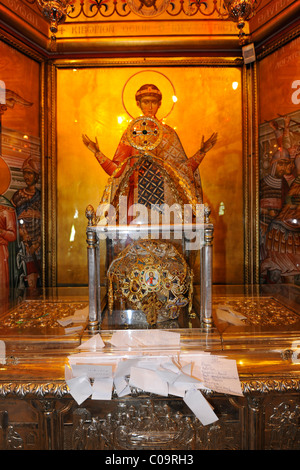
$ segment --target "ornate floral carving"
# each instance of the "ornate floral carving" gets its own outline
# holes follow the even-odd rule
[[[66,302],[60,301],[54,302],[42,300],[29,300],[23,302],[10,312],[1,322],[1,327],[16,328],[20,329],[36,327],[41,328],[57,328],[59,325],[57,321],[59,319],[73,315],[76,310],[81,310],[87,306],[87,302]]]
[[[214,299],[215,307],[219,304],[225,305],[246,317],[245,325],[289,325],[300,321],[300,317],[295,312],[288,308],[272,297],[261,298],[257,299],[247,298],[239,298],[217,297]]]
[[[0,397],[16,396],[19,398],[31,398],[35,397],[38,398],[49,397],[61,398],[69,394],[69,390],[67,384],[63,382],[31,383],[5,382],[0,384]]]
[[[244,394],[250,394],[256,392],[262,393],[263,394],[267,394],[271,392],[281,392],[279,393],[286,392],[284,393],[293,392],[300,392],[300,378],[292,378],[286,377],[288,378],[275,379],[267,378],[263,379],[243,380],[242,383],[242,389]]]
[[[32,383],[12,382],[0,382],[0,397],[15,396],[21,398],[45,398],[43,397],[59,398],[70,397],[68,385],[63,381],[56,382],[36,382]],[[266,377],[267,378],[253,379],[241,378],[241,386],[244,395],[255,393],[266,394],[273,392],[287,393],[300,391],[300,377],[285,377],[274,379]],[[132,387],[131,390],[131,396],[134,398],[146,398],[153,395]],[[203,395],[210,396],[215,395],[215,393],[211,391],[203,391]],[[115,391],[113,394],[113,399],[118,399]]]

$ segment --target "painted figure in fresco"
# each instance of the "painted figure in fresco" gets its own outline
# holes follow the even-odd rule
[[[20,237],[24,244],[26,253],[25,255],[26,267],[26,278],[28,287],[38,287],[41,280],[41,193],[36,187],[39,177],[39,169],[35,160],[31,156],[24,161],[22,168],[23,175],[26,187],[16,191],[11,200],[16,209]]]
[[[163,131],[162,141],[151,153],[157,156],[177,171],[178,176],[192,192],[198,203],[202,203],[202,190],[200,176],[198,168],[205,155],[215,144],[217,140],[217,133],[213,133],[206,142],[202,137],[202,145],[193,157],[187,158],[177,133],[168,125],[162,123]],[[152,205],[168,204],[170,206],[175,202],[171,187],[161,173],[160,169],[155,163],[144,162],[130,177],[129,183],[128,208],[137,202],[149,208]],[[126,165],[120,166],[130,156],[138,156],[139,152],[129,144],[126,131],[125,130],[112,161],[100,151],[97,139],[95,143],[83,134],[83,141],[89,150],[93,152],[98,161],[107,174],[111,176],[119,166],[120,170],[114,177],[115,184],[110,203],[112,203],[115,193],[122,180],[126,168],[134,165],[134,159],[130,159]],[[136,103],[142,112],[144,116],[155,118],[162,102],[162,93],[155,85],[145,84],[136,93]],[[128,217],[128,224],[131,218]]]
[[[21,263],[18,266],[18,253],[19,249],[18,238],[18,230],[16,212],[14,205],[7,198],[3,196],[4,192],[8,189],[9,181],[3,194],[0,193],[0,297],[3,307],[4,301],[8,300],[9,296],[15,292],[12,289],[19,287],[22,270]],[[0,155],[2,151],[2,115],[9,109],[13,109],[15,105],[19,105],[27,107],[31,107],[33,104],[12,90],[3,88],[4,83],[1,81],[0,92],[1,96],[0,105]],[[0,184],[2,179],[2,184],[4,176],[3,168],[1,168],[2,172],[0,175]]]
[[[15,106],[17,104],[28,107],[32,106],[33,104],[19,95],[13,91],[8,89],[2,89],[3,83],[4,82],[0,82],[0,97],[1,95],[0,104],[0,153],[1,155],[2,141],[1,143],[2,123],[2,116],[4,113],[8,108],[13,109]]]
[[[299,206],[299,188],[300,154],[299,140],[291,128],[291,116],[283,116],[283,125],[279,125],[277,121],[271,121],[270,126],[273,130],[275,136],[278,149],[272,157],[270,174],[265,177],[261,183],[260,204],[261,230],[261,271],[262,279],[269,283],[288,282],[294,282],[294,276],[300,275],[300,239]],[[293,120],[293,128],[295,129],[297,122]]]
[[[1,276],[0,285],[0,299],[1,303],[8,302],[11,284],[9,279],[13,272],[9,264],[13,261],[9,255],[9,244],[15,241],[17,237],[17,226],[15,210],[9,200],[3,196],[0,196],[0,272]]]
[[[274,120],[270,122],[270,126],[273,130],[276,140],[278,148],[283,148],[287,150],[291,158],[290,163],[287,167],[286,170],[285,178],[290,186],[296,176],[295,171],[294,160],[300,153],[300,145],[299,133],[295,132],[291,128],[291,122],[298,127],[296,121],[292,120],[290,116],[282,116],[283,120],[283,127],[279,126],[278,122]]]
[[[273,119],[270,123],[270,126],[273,130],[277,143],[278,147],[291,148],[296,142],[295,143],[295,138],[299,143],[299,138],[295,137],[295,136],[294,132],[290,129],[291,123],[291,117],[289,116],[280,116],[283,120],[283,127],[279,125],[277,121]],[[296,121],[293,120],[294,123],[297,124]]]
[[[299,275],[300,269],[300,155],[295,160],[295,166],[297,175],[290,187],[284,204],[281,210],[277,215],[270,223],[266,233],[265,241],[266,253],[265,259],[262,261],[261,268],[262,275],[268,275],[272,279],[283,279],[287,281],[292,281],[293,276]]]
[[[5,94],[5,101],[6,109],[2,110],[4,111],[8,108],[15,108],[13,107],[17,104],[19,104],[23,106],[30,107],[34,104],[31,102],[30,102],[19,95],[12,90],[6,89]]]
[[[266,230],[270,222],[278,215],[284,204],[289,187],[284,177],[287,171],[287,167],[290,165],[291,159],[288,151],[283,148],[279,148],[274,154],[271,161],[270,173],[264,177],[260,184],[260,198],[261,220]]]
[[[13,289],[17,287],[18,285],[20,271],[17,265],[18,236],[16,212],[13,204],[4,195],[9,187],[11,179],[11,172],[5,160],[0,155],[0,308],[7,309],[9,300],[16,293]]]
[[[291,160],[289,153],[285,148],[279,148],[274,154],[271,161],[270,173],[266,175],[260,183],[260,258],[262,263],[268,256],[267,241],[268,233],[272,220],[278,216],[284,205],[287,194],[289,189],[287,181],[284,177]],[[280,273],[276,270],[272,270],[267,272],[261,268],[261,274],[266,278],[267,282],[277,283],[280,278]]]

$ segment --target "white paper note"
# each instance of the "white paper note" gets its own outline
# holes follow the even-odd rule
[[[131,367],[136,366],[138,365],[139,359],[140,358],[137,358],[133,359],[124,359],[119,361],[114,375],[115,378],[122,378],[127,376],[131,374],[130,373]]]
[[[165,356],[157,356],[153,357],[149,356],[144,356],[138,360],[138,367],[147,369],[156,370],[160,367],[162,363],[168,360],[169,359]]]
[[[89,312],[89,305],[84,308],[79,310],[76,310],[73,316],[74,321],[84,321],[88,318]]]
[[[167,370],[177,374],[178,372],[179,374],[180,369],[173,361],[170,357],[169,360],[165,361],[161,363],[161,367]]]
[[[162,380],[156,372],[152,370],[146,369],[142,369],[138,367],[132,367],[131,370],[129,384],[134,387],[140,388],[146,392],[153,393],[163,396],[168,396],[168,385],[166,381]]]
[[[169,389],[168,391],[169,395],[177,396],[182,398],[185,396],[186,390],[187,390],[185,386],[180,387],[173,384],[169,384]]]
[[[85,400],[91,396],[92,392],[92,387],[89,378],[85,376],[80,376],[82,377],[76,377],[66,381],[67,384],[70,390],[70,393],[75,400],[79,405],[85,401]]]
[[[172,372],[172,371],[161,368],[157,369],[156,368],[156,372],[160,377],[161,379],[165,381],[169,384],[173,384],[175,382],[178,377],[178,375],[179,373]]]
[[[61,326],[65,327],[70,324],[75,323],[85,323],[87,319],[89,313],[89,309],[88,306],[85,308],[80,310],[76,310],[74,314],[67,317],[61,318],[63,319],[58,319],[57,321]]]
[[[185,365],[181,368],[181,372],[185,374],[190,375],[192,374],[192,363],[189,363]]]
[[[75,364],[73,365],[72,366],[72,372],[74,377],[78,377],[84,375],[85,375],[90,378],[108,378],[112,377],[112,366],[110,365],[85,364]]]
[[[137,331],[128,330],[126,331],[120,331],[114,332],[110,341],[113,346],[120,347],[139,347],[143,346],[148,347],[158,346],[163,347],[178,347],[180,344],[180,334],[166,331],[157,330],[153,330]]]
[[[212,423],[218,420],[217,416],[214,412],[210,404],[204,397],[199,390],[192,389],[187,391],[183,399],[184,401],[191,410],[204,426]]]
[[[66,327],[68,325],[73,323],[72,317],[68,316],[70,317],[66,317],[62,319],[58,319],[57,321],[61,326]]]
[[[201,374],[203,378],[203,382],[206,387],[217,392],[241,396],[243,395],[237,369],[236,361],[211,355],[212,356],[202,357],[200,365],[201,369]]]
[[[94,336],[80,345],[77,349],[86,349],[93,350],[102,349],[105,345],[100,334],[98,334]]]
[[[107,356],[96,351],[94,352],[90,350],[78,353],[68,356],[69,363],[72,367],[73,364],[86,364],[107,365],[112,365],[113,371],[116,369],[119,359],[113,356]]]
[[[92,386],[92,399],[97,400],[111,400],[112,394],[113,385],[113,381],[112,376],[111,378],[99,379],[95,379],[95,380]]]
[[[128,331],[118,331],[114,332],[110,341],[110,342],[113,346],[122,348],[123,347],[132,347],[136,346],[136,340],[132,338],[132,333],[129,329]]]
[[[75,326],[77,327],[73,327],[65,328],[65,332],[66,336],[68,334],[78,333],[82,331],[84,327],[82,326]]]
[[[71,379],[74,378],[73,375],[71,367],[70,367],[67,365],[65,365],[65,380],[66,382]]]
[[[194,381],[190,381],[186,380],[187,381],[175,381],[174,383],[170,384],[169,385],[169,394],[177,396],[184,397],[186,392],[189,390],[194,389],[192,390],[199,389],[205,389],[205,388],[202,383],[195,380]]]
[[[216,310],[216,314],[219,320],[221,320],[227,322],[236,326],[245,326],[245,321],[241,321],[246,319],[247,318],[240,313],[235,311],[228,306],[220,306],[222,305],[218,306]]]
[[[172,347],[180,345],[180,333],[175,333],[167,331],[161,330],[148,330],[144,331],[137,331],[133,332],[133,339],[134,337],[139,344],[146,346],[161,346],[166,347],[172,346]]]
[[[125,378],[121,377],[115,377],[114,380],[115,390],[119,398],[120,397],[130,395],[131,391],[131,390]]]

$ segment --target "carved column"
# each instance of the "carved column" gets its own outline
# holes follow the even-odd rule
[[[201,250],[201,309],[200,316],[201,314],[201,321],[205,327],[210,328],[213,326],[212,315],[212,257],[213,235],[213,226],[209,222],[210,208],[205,206],[204,213],[204,219],[205,223],[204,228],[204,245]]]
[[[40,445],[40,449],[45,450],[64,450],[64,437],[62,416],[69,410],[72,404],[72,400],[65,404],[63,402],[56,400],[42,399],[44,400],[32,400],[31,405],[39,412],[39,425]]]
[[[249,416],[248,427],[248,450],[264,450],[265,446],[264,439],[264,397],[250,396],[247,397],[248,403]]]
[[[92,229],[95,216],[95,212],[93,206],[88,206],[86,210],[86,217],[88,218],[87,237],[88,266],[89,292],[89,324],[88,326],[90,331],[98,330],[99,326],[98,312],[97,305],[98,307],[97,296],[97,267],[96,244],[96,235],[94,230]]]

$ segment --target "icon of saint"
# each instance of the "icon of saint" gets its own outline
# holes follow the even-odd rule
[[[149,208],[154,206],[167,204],[171,207],[173,203],[178,203],[177,195],[180,189],[183,196],[182,187],[186,187],[191,193],[194,201],[201,205],[203,199],[199,166],[207,152],[214,146],[217,140],[217,133],[213,133],[206,142],[203,136],[200,149],[190,158],[187,157],[181,142],[175,130],[166,124],[160,123],[162,127],[162,139],[155,149],[151,151],[154,161],[144,160],[140,166],[130,173],[128,184],[127,205],[129,209],[134,204],[142,204]],[[126,129],[122,137],[112,160],[105,156],[99,147],[98,140],[93,141],[86,135],[82,136],[84,144],[94,155],[106,173],[110,176],[114,176],[114,182],[110,197],[110,203],[115,205],[119,187],[129,168],[133,166],[140,155],[139,151],[128,142],[128,134]],[[135,95],[136,103],[145,117],[157,119],[156,115],[162,103],[162,94],[158,87],[152,84],[145,84],[139,88]],[[176,181],[170,174],[170,169],[177,174]],[[129,215],[127,223],[131,223]],[[158,164],[155,157],[162,163]],[[178,187],[181,182],[181,188]]]
[[[157,283],[157,277],[156,277],[154,272],[150,271],[146,276],[146,281],[147,285],[151,286],[149,287],[154,287]]]

